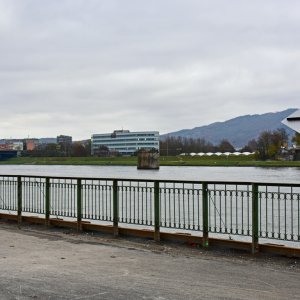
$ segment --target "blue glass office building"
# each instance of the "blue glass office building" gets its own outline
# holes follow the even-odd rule
[[[148,150],[153,148],[159,151],[159,132],[157,131],[130,132],[129,130],[116,130],[112,133],[100,134],[93,134],[91,138],[91,146],[92,156],[98,150],[100,146],[106,146],[111,151],[116,151],[123,155],[133,155],[137,150],[144,149]]]

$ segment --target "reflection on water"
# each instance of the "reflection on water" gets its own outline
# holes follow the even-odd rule
[[[300,183],[300,168],[273,168],[251,167],[192,167],[174,166],[170,167],[166,166],[161,167],[160,170],[138,170],[133,166],[83,166],[43,165],[0,165],[0,175],[25,175],[48,176],[83,177],[106,178],[122,178],[126,179],[130,178],[139,179],[191,180],[202,181],[214,181],[263,182],[286,183]]]

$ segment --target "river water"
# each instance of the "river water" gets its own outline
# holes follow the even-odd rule
[[[133,166],[85,166],[63,165],[0,165],[0,175],[26,175],[45,176],[78,177],[109,178],[131,179],[176,180],[216,181],[252,182],[275,183],[293,183],[300,184],[300,168],[296,167],[290,168],[277,168],[255,167],[210,167],[164,166],[157,170],[138,170]]]

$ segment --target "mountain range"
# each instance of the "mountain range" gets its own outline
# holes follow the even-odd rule
[[[261,114],[249,115],[240,116],[223,122],[216,122],[209,125],[197,127],[190,129],[185,129],[165,134],[161,136],[162,140],[168,136],[171,137],[202,138],[215,145],[219,144],[224,139],[228,140],[235,148],[240,148],[246,145],[251,139],[257,139],[261,132],[266,131],[272,131],[280,128],[284,128],[291,139],[295,132],[285,125],[280,122],[298,109],[291,108],[286,110],[278,112],[273,112]]]

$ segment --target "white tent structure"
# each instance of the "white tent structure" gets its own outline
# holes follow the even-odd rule
[[[200,156],[204,156],[205,154],[206,153],[200,152],[196,155]]]
[[[184,156],[184,155],[193,156],[226,156],[235,156],[246,155],[244,156],[252,155],[255,153],[253,152],[223,152],[225,153],[219,152],[214,152],[216,153],[209,152],[205,153],[203,152],[195,153],[191,152],[193,153],[183,153],[179,155]]]

